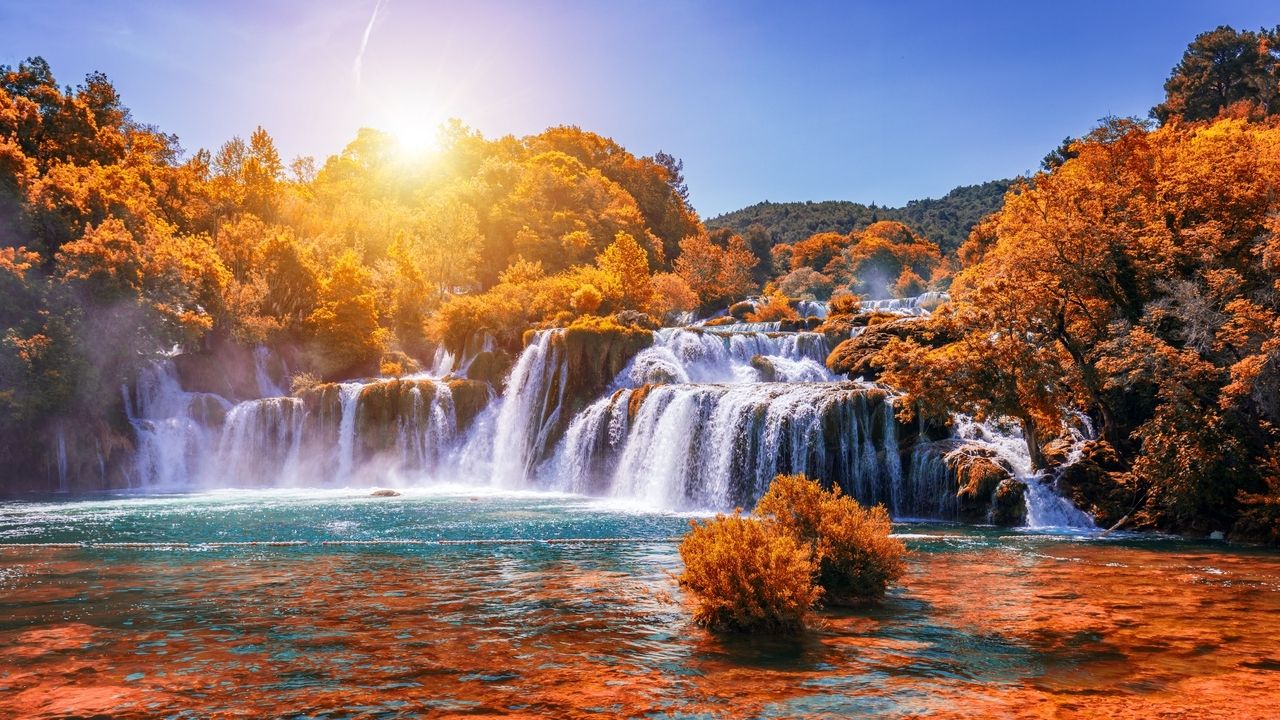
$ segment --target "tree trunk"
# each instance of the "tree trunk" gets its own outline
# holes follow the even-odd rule
[[[1040,446],[1038,434],[1034,421],[1027,413],[1023,413],[1018,416],[1022,426],[1024,437],[1026,441],[1033,471],[1045,470],[1048,466]]]

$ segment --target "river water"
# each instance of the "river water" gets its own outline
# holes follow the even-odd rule
[[[449,716],[636,717],[1277,717],[1280,704],[1280,553],[1162,538],[1035,533],[939,524],[897,524],[912,553],[907,574],[879,608],[821,612],[812,630],[796,638],[724,637],[692,626],[688,601],[671,577],[681,569],[675,541],[690,519],[577,496],[442,489],[371,498],[367,491],[245,491],[0,503],[0,717],[445,717]]]

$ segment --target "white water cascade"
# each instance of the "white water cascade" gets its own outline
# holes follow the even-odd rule
[[[732,326],[658,329],[647,347],[612,361],[623,369],[610,381],[598,374],[584,386],[582,363],[603,362],[578,344],[571,360],[564,330],[540,330],[517,359],[500,398],[483,382],[436,374],[443,369],[456,373],[480,353],[493,351],[492,338],[479,338],[461,360],[441,354],[430,372],[401,379],[382,378],[317,386],[289,396],[268,370],[272,358],[264,350],[253,353],[259,398],[234,404],[218,395],[184,390],[172,359],[154,362],[123,397],[138,442],[131,482],[138,487],[171,489],[234,486],[332,486],[458,482],[514,489],[535,488],[603,496],[664,510],[723,510],[754,505],[778,473],[804,473],[836,485],[866,504],[883,503],[895,518],[957,518],[961,512],[952,460],[959,447],[981,447],[1026,484],[1027,519],[1031,526],[1090,527],[1089,519],[1031,471],[1024,440],[1009,428],[957,417],[952,430],[897,420],[892,391],[868,383],[845,381],[824,366],[832,345],[824,333],[744,331]],[[917,298],[875,308],[912,316],[924,300]]]
[[[183,391],[174,362],[162,359],[144,369],[133,389],[124,388],[125,406],[137,440],[130,485],[137,488],[180,489],[232,486],[236,487],[341,485],[370,481],[411,482],[445,472],[456,473],[452,458],[463,440],[450,384],[426,377],[344,383],[298,396],[277,395],[233,404],[217,394]],[[263,390],[279,391],[279,387],[262,385]]]
[[[761,372],[773,375],[771,379],[782,382],[828,382],[838,379],[824,365],[831,348],[823,335],[811,332],[767,334],[762,332],[716,332],[706,329],[669,328],[656,331],[653,345],[638,354],[618,379],[618,386],[633,387],[654,383],[746,383],[762,381]]]
[[[990,420],[980,423],[967,416],[957,415],[953,420],[956,436],[993,450],[998,458],[1013,471],[1014,477],[1026,485],[1027,526],[1033,528],[1063,528],[1096,529],[1096,525],[1090,517],[1052,489],[1043,473],[1034,470],[1026,442],[1020,430],[1012,423],[1000,423]]]

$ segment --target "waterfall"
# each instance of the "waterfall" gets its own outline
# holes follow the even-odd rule
[[[268,368],[268,364],[272,358],[272,353],[270,349],[264,346],[259,346],[254,349],[254,366],[255,376],[259,397],[275,397],[287,395],[288,390],[272,378]],[[281,359],[281,380],[287,380],[289,374]]]
[[[1043,474],[1034,470],[1026,442],[1020,430],[1009,423],[1004,426],[992,420],[981,423],[967,416],[957,414],[954,418],[955,435],[990,449],[1012,470],[1015,478],[1022,481],[1026,487],[1025,499],[1027,514],[1027,526],[1033,528],[1067,528],[1096,529],[1096,525],[1090,517],[1052,489]]]
[[[509,376],[506,393],[496,420],[492,461],[492,480],[501,486],[512,487],[523,485],[534,465],[544,454],[549,434],[559,418],[567,377],[568,368],[561,339],[564,331],[540,331],[522,354]]]
[[[208,393],[187,392],[182,389],[174,362],[168,358],[148,363],[140,373],[132,393],[127,386],[122,389],[127,417],[135,432],[137,445],[131,483],[136,488],[177,488],[188,484],[188,480],[197,475],[213,444],[214,434],[208,421],[211,417],[228,411],[232,404],[220,396]]]
[[[365,466],[377,462],[380,474],[412,479],[459,472],[454,458],[463,429],[450,384],[430,378],[394,379],[342,383],[299,396],[275,395],[233,404],[219,395],[184,391],[172,359],[161,359],[143,368],[133,388],[122,388],[126,414],[135,431],[136,447],[129,475],[131,487],[179,489],[236,486],[292,486],[359,483]],[[281,389],[271,385],[264,352],[254,354],[260,389],[278,393]]]
[[[340,420],[338,430],[338,464],[337,477],[344,479],[350,477],[355,459],[355,442],[357,406],[363,385],[359,383],[344,383],[339,386],[340,413]]]
[[[928,292],[913,297],[872,300],[862,300],[861,305],[861,312],[865,313],[872,312],[888,313],[907,316],[925,316],[929,315],[933,306],[947,301],[951,298],[947,292]]]
[[[778,473],[803,473],[834,482],[864,503],[893,502],[899,514],[931,517],[942,496],[956,493],[947,475],[931,475],[938,483],[915,494],[903,491],[903,471],[897,445],[898,426],[884,391],[851,383],[755,383],[751,384],[676,384],[621,390],[598,401],[574,419],[555,455],[542,469],[539,477],[561,489],[631,499],[659,508],[718,509],[753,506]]]
[[[184,391],[172,359],[161,359],[144,368],[133,388],[123,389],[126,411],[138,442],[131,483],[148,488],[397,484],[450,480],[512,488],[540,488],[615,498],[658,509],[715,510],[754,506],[777,474],[803,473],[837,486],[864,504],[884,504],[894,517],[948,519],[973,511],[959,501],[952,454],[976,445],[1000,460],[1024,485],[1029,525],[1091,527],[1090,520],[1032,471],[1026,445],[1016,428],[956,416],[951,438],[939,439],[938,430],[900,424],[892,391],[866,383],[841,381],[824,366],[832,345],[823,333],[745,331],[722,325],[714,328],[667,328],[654,331],[651,343],[635,342],[620,358],[621,344],[601,349],[616,377],[570,378],[570,343],[575,368],[584,368],[581,343],[561,329],[537,331],[506,377],[504,396],[495,399],[489,385],[451,374],[494,347],[492,337],[477,337],[456,357],[439,350],[432,371],[398,379],[385,378],[320,385],[290,396],[274,382],[267,350],[254,351],[254,371],[262,397],[234,404],[217,395]],[[871,306],[906,313],[930,297],[923,296]],[[596,398],[581,397],[583,388],[604,388]],[[1081,441],[1092,431],[1082,422]]]
[[[714,332],[676,328],[657,330],[652,346],[638,353],[619,378],[619,385],[630,387],[663,382],[688,383],[748,383],[761,381],[761,372],[771,373],[773,380],[784,382],[831,382],[837,377],[824,366],[830,347],[827,339],[820,333],[807,332],[770,335],[759,332]]]
[[[299,474],[304,430],[305,408],[303,401],[292,397],[275,397],[243,402],[233,407],[226,417],[217,452],[220,475],[238,486],[269,484],[293,485],[300,482]]]
[[[56,459],[58,479],[58,492],[63,493],[67,492],[69,488],[68,475],[68,463],[66,446],[65,433],[60,426],[57,435]]]

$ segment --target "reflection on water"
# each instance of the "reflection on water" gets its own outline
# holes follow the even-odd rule
[[[909,573],[884,606],[872,610],[821,613],[819,627],[799,639],[722,638],[692,627],[684,599],[669,575],[680,568],[674,542],[685,518],[625,513],[569,498],[503,497],[409,497],[379,504],[356,497],[204,497],[0,507],[0,529],[6,542],[294,539],[310,543],[293,547],[161,550],[0,548],[0,717],[118,715],[374,717],[473,715],[745,717],[945,716],[1274,717],[1280,702],[1280,555],[1161,540],[1091,541],[934,526],[903,527],[913,552]],[[620,537],[639,540],[601,544],[320,546],[331,539]]]

